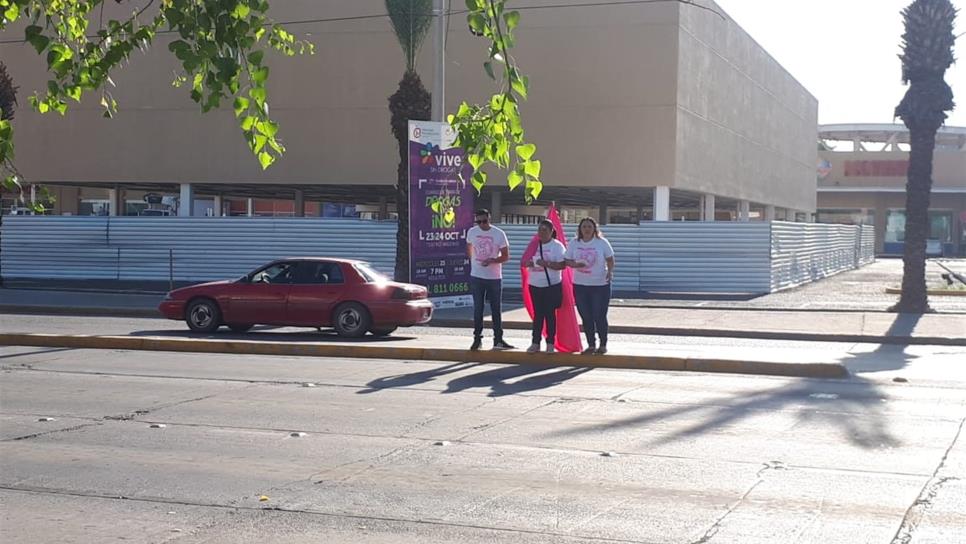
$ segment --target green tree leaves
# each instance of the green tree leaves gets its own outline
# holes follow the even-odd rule
[[[499,89],[486,104],[472,105],[465,102],[447,119],[458,133],[457,142],[467,153],[467,159],[476,170],[470,182],[479,192],[485,184],[488,176],[484,169],[488,164],[507,171],[507,183],[511,190],[523,185],[527,202],[537,199],[543,187],[540,180],[541,162],[533,159],[537,146],[525,141],[523,125],[518,104],[526,99],[529,91],[529,80],[520,71],[510,52],[514,44],[513,31],[519,26],[520,12],[505,10],[506,0],[465,0],[468,10],[467,21],[472,32],[490,41],[489,58],[484,64],[484,72],[498,82]]]
[[[105,117],[111,117],[117,112],[117,102],[107,88],[114,86],[109,73],[129,59],[134,51],[147,49],[160,31],[177,35],[167,48],[180,62],[182,70],[173,83],[178,87],[190,81],[189,95],[205,113],[230,100],[246,141],[262,167],[267,169],[285,150],[278,138],[278,126],[270,117],[267,87],[270,69],[264,63],[264,50],[271,49],[287,56],[314,52],[312,44],[298,39],[268,17],[268,0],[164,0],[148,15],[149,3],[125,20],[111,20],[101,23],[97,17],[105,0],[0,0],[0,30],[22,17],[32,22],[25,30],[24,38],[46,61],[51,78],[46,93],[37,93],[29,99],[32,106],[41,113],[56,111],[64,115],[70,100],[79,102],[87,92],[100,92]]]

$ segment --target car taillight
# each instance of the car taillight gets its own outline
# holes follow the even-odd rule
[[[428,295],[427,289],[420,287],[412,287],[406,288],[400,287],[396,287],[391,298],[399,300],[412,300],[426,298]]]

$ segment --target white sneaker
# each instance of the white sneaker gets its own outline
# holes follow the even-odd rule
[[[536,353],[540,351],[540,347],[539,344],[531,344],[527,350],[526,349],[527,353]]]
[[[546,346],[546,353],[555,353],[555,348],[552,344]]]

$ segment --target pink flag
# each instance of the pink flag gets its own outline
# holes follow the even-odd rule
[[[558,351],[574,353],[583,350],[573,292],[573,271],[568,266],[562,272],[563,303],[556,311],[557,323],[557,329],[555,341],[555,346]],[[539,237],[535,234],[525,250],[521,260],[521,273],[523,301],[532,320],[534,315],[533,303],[529,291],[529,269],[522,265],[536,256],[539,246]],[[552,222],[557,233],[557,238],[566,248],[567,238],[555,206],[552,203],[547,213],[547,219]],[[542,334],[546,338],[546,328]]]

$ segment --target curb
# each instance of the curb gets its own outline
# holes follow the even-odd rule
[[[235,340],[182,339],[118,336],[63,335],[44,334],[0,333],[0,345],[17,346],[186,352],[258,355],[333,357],[372,359],[397,359],[500,364],[533,364],[551,367],[557,366],[749,374],[813,378],[844,378],[849,375],[845,366],[839,363],[780,363],[680,357],[666,357],[627,355],[581,355],[558,353],[529,354],[521,351],[483,351],[471,352],[463,349],[332,345],[294,342],[288,343]]]
[[[925,345],[966,346],[966,338],[930,336],[887,336],[828,333],[813,333],[786,331],[737,330],[727,329],[697,329],[670,327],[652,327],[617,325],[609,325],[609,332],[619,334],[729,338],[776,340],[787,340],[886,344],[903,345]],[[472,328],[472,322],[467,320],[434,320],[428,326],[459,328]],[[531,323],[503,320],[503,329],[524,330],[531,330]],[[488,327],[492,324],[487,320],[484,325]]]
[[[966,290],[938,289],[927,289],[926,293],[929,296],[966,296]],[[900,288],[888,287],[884,289],[887,294],[902,294],[902,289]]]

